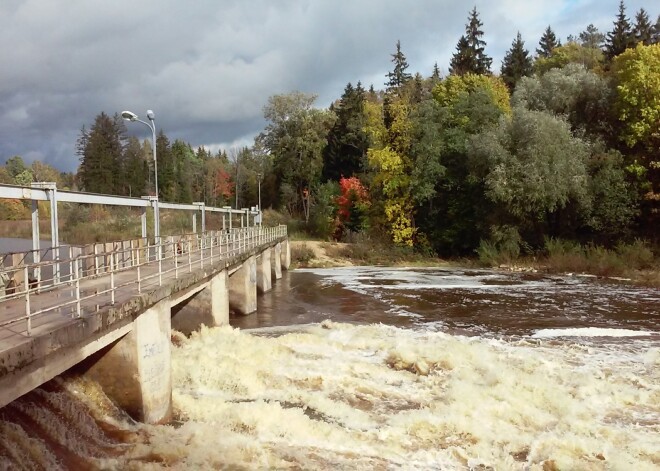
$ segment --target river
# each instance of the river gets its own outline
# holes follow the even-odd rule
[[[231,318],[232,327],[205,329],[188,338],[175,333],[172,357],[175,422],[167,427],[136,424],[108,400],[98,386],[77,372],[62,376],[0,410],[0,468],[50,469],[90,467],[104,469],[529,469],[658,470],[660,466],[660,291],[597,279],[456,269],[404,269],[358,267],[291,271],[274,284],[274,290],[259,298],[259,311],[251,316]]]

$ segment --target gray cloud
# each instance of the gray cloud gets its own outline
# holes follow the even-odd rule
[[[220,146],[247,140],[263,128],[262,108],[270,95],[297,90],[318,93],[320,107],[339,97],[346,83],[359,81],[380,88],[391,65],[390,56],[398,39],[413,71],[429,76],[434,62],[445,72],[472,5],[444,0],[313,0],[198,0],[192,3],[179,0],[112,0],[3,0],[0,6],[0,64],[0,163],[17,153],[29,161],[40,159],[66,171],[76,169],[75,141],[82,125],[89,126],[100,111],[111,114],[129,109],[143,116],[147,108],[155,111],[157,125],[172,139],[180,138],[194,145]],[[518,30],[532,52],[543,30],[549,23],[560,37],[581,32],[591,21],[604,32],[611,28],[618,5],[618,0],[506,0],[494,2],[477,1],[495,71]],[[626,2],[630,18],[644,4],[639,0]],[[146,128],[129,126],[130,134],[145,135]]]

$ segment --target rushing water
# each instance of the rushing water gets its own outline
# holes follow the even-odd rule
[[[0,466],[44,469],[93,467],[105,469],[416,469],[575,469],[656,470],[660,468],[660,299],[659,290],[582,278],[510,274],[467,270],[350,268],[293,271],[274,284],[275,290],[259,298],[259,313],[231,319],[233,327],[205,329],[188,339],[176,334],[172,359],[176,423],[165,427],[136,424],[114,407],[94,383],[76,374],[57,379],[0,411]]]

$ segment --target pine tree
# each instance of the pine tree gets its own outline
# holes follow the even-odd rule
[[[539,57],[546,58],[550,57],[554,48],[561,46],[561,42],[557,39],[555,34],[549,25],[545,31],[539,42],[539,48],[536,49],[536,52]]]
[[[660,15],[658,15],[656,22],[653,28],[652,35],[651,44],[660,44]]]
[[[632,32],[635,44],[640,44],[649,45],[653,43],[654,27],[651,23],[647,12],[642,8],[636,13],[635,22]]]
[[[479,16],[475,6],[470,13],[468,24],[466,26],[466,34],[460,38],[456,48],[457,52],[452,57],[450,65],[450,73],[457,75],[462,75],[468,73],[472,73],[480,75],[491,75],[491,69],[492,59],[485,54],[485,42],[482,38],[484,33],[481,29],[483,23],[479,20]]]
[[[79,171],[80,183],[83,190],[91,192],[110,194],[122,194],[124,185],[123,153],[124,149],[125,128],[121,119],[117,114],[113,119],[103,112],[95,118],[94,123],[88,132],[83,128],[77,142],[78,152],[82,152],[81,163]]]
[[[586,48],[600,49],[605,41],[605,35],[598,30],[593,24],[589,24],[586,30],[579,34],[579,41],[580,45]]]
[[[512,45],[505,55],[501,69],[501,76],[504,81],[511,91],[513,91],[517,83],[522,77],[532,75],[533,71],[532,61],[529,56],[529,52],[524,48],[524,42],[519,31],[516,38],[512,43]]]
[[[334,110],[337,118],[327,137],[328,142],[323,152],[323,179],[337,181],[343,176],[348,178],[364,170],[367,150],[369,143],[367,134],[364,130],[366,121],[364,112],[365,92],[359,81],[355,88],[350,82],[346,86],[343,94]]]
[[[621,0],[619,6],[619,11],[616,17],[613,30],[607,34],[607,41],[605,47],[605,55],[608,60],[612,60],[616,56],[620,54],[633,45],[633,38],[631,26],[629,21],[625,14],[625,3]]]
[[[435,62],[434,65],[431,77],[434,82],[440,80],[440,71],[437,62]]]
[[[449,70],[451,75],[463,75],[470,72],[474,67],[474,62],[473,53],[469,48],[469,44],[467,38],[463,35],[459,40],[456,47],[456,52],[452,57]]]
[[[394,64],[394,69],[392,72],[388,72],[387,76],[388,80],[386,84],[388,91],[393,89],[398,90],[407,82],[412,78],[412,75],[406,71],[409,66],[404,55],[401,50],[400,41],[397,41],[396,48],[396,53],[392,54],[392,61]]]

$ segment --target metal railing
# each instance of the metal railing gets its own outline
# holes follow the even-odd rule
[[[145,239],[87,246],[87,254],[79,247],[58,247],[52,248],[54,254],[60,253],[54,260],[46,260],[32,251],[19,254],[11,254],[14,267],[0,266],[0,287],[5,286],[4,291],[0,291],[0,308],[9,305],[9,316],[0,312],[0,327],[26,321],[26,333],[31,336],[34,317],[54,312],[75,317],[99,310],[101,306],[115,305],[119,296],[126,299],[163,285],[164,279],[177,279],[182,275],[244,253],[253,248],[271,243],[287,235],[287,227],[282,225],[274,227],[246,227],[230,230],[210,231],[200,234],[185,234],[177,236],[162,237],[160,244],[148,244]],[[69,259],[61,259],[63,253],[68,253]],[[55,292],[59,296],[49,296],[47,292]],[[20,307],[20,300],[24,300],[24,306]],[[4,255],[3,266],[8,261]],[[101,245],[107,250],[98,250]],[[40,261],[30,263],[30,259]]]

